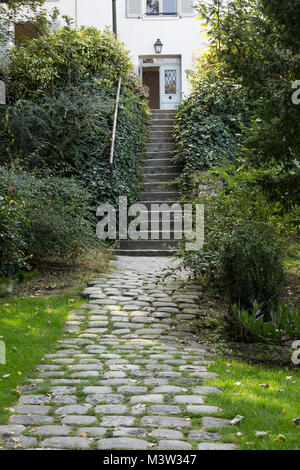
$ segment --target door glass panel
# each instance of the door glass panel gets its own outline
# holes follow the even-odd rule
[[[176,70],[165,70],[165,94],[176,94]]]
[[[175,15],[176,13],[176,0],[163,0],[163,14],[168,15]]]
[[[146,6],[147,6],[146,14],[147,13],[149,15],[155,14],[159,14],[159,0],[147,0]]]

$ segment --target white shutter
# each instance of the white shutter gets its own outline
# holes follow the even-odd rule
[[[193,6],[194,5],[194,1],[192,0],[181,0],[181,16],[188,17],[195,16],[195,10]]]
[[[127,17],[141,17],[142,15],[142,0],[126,0],[127,5],[126,8]]]

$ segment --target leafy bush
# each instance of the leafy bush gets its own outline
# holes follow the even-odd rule
[[[284,273],[282,265],[282,249],[294,229],[289,216],[284,220],[278,212],[278,203],[270,203],[259,185],[254,186],[254,177],[245,171],[236,172],[234,165],[213,170],[194,178],[193,183],[199,185],[198,193],[193,202],[204,203],[205,209],[205,240],[202,250],[194,252],[188,252],[183,249],[179,250],[179,256],[183,256],[183,266],[192,270],[197,277],[202,277],[208,285],[218,290],[232,304],[237,303],[244,308],[249,308],[255,298],[260,303],[264,302],[264,311],[268,312],[272,306],[276,307],[281,293],[284,280]]]
[[[299,77],[300,72],[299,43],[299,28],[296,27],[299,9],[299,0],[228,0],[227,2],[199,0],[197,4],[199,14],[208,27],[207,32],[212,48],[211,53],[217,62],[222,63],[223,76],[228,77],[241,85],[242,92],[251,108],[252,119],[241,139],[242,146],[241,157],[256,167],[264,164],[268,165],[275,161],[281,166],[284,173],[284,185],[276,184],[276,178],[269,181],[268,188],[271,192],[272,197],[286,198],[290,204],[298,202],[297,190],[300,180],[299,162],[300,148],[300,107],[294,104],[292,98],[293,90],[292,85]],[[294,11],[291,18],[289,11]],[[279,183],[283,182],[279,176]]]
[[[230,236],[223,240],[218,262],[219,266],[219,270],[216,274],[217,281],[220,289],[230,301],[231,304],[236,303],[244,307],[249,308],[252,302],[256,300],[263,305],[263,309],[268,313],[273,307],[277,308],[279,300],[283,291],[283,284],[285,279],[282,261],[282,255],[280,247],[268,229],[250,223],[246,225],[238,225]]]
[[[196,169],[208,168],[226,161],[235,160],[242,126],[246,121],[246,107],[239,89],[232,80],[222,79],[218,74],[218,69],[199,73],[197,69],[201,68],[204,62],[200,61],[193,77],[194,91],[180,104],[176,118],[175,133],[176,147],[175,158],[178,163],[183,164],[186,172],[192,172]]]
[[[8,193],[1,195],[3,191],[0,191],[0,279],[4,276],[10,276],[19,269],[28,267],[27,244],[23,232],[26,225],[26,221],[24,213],[24,203],[14,201]]]
[[[59,256],[63,259],[72,259],[82,251],[95,244],[96,237],[90,210],[90,194],[72,179],[53,177],[38,178],[34,175],[21,170],[6,169],[2,167],[0,171],[0,193],[6,195],[9,189],[13,202],[12,207],[19,207],[21,203],[26,223],[16,222],[10,215],[7,219],[7,230],[15,242],[17,252],[22,246],[26,255],[31,257],[34,264],[46,258],[54,258]],[[18,224],[18,233],[22,236],[21,241],[15,234],[16,223]],[[20,263],[16,263],[18,268],[22,267]]]
[[[298,339],[300,336],[300,320],[299,313],[285,303],[281,304],[278,309],[270,312],[270,317],[269,321],[265,321],[264,316],[258,303],[255,300],[250,311],[239,309],[236,304],[232,306],[231,314],[228,319],[230,327],[230,332],[231,336],[240,341],[251,342],[280,342],[289,339]]]
[[[137,80],[131,76],[133,69],[128,52],[124,47],[108,28],[102,32],[93,27],[83,27],[76,29],[66,26],[47,34],[44,34],[17,47],[12,48],[9,65],[4,72],[7,76],[10,93],[14,99],[28,99],[37,98],[56,89],[80,83],[96,75],[104,84],[113,84],[122,73],[125,83],[134,90],[138,89]]]
[[[127,195],[132,199],[137,199],[141,180],[140,168],[147,134],[148,117],[146,104],[126,87],[122,90],[118,120],[115,149],[114,172],[115,185],[111,189],[110,182],[109,159],[115,100],[115,88],[104,87],[96,81],[43,96],[38,102],[29,100],[21,101],[6,110],[6,132],[0,138],[3,156],[8,147],[11,161],[19,160],[25,168],[31,171],[36,169],[40,172],[47,168],[62,176],[74,176],[90,189],[95,204],[105,201],[114,201],[119,194]]]

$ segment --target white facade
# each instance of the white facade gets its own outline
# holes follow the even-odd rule
[[[154,107],[170,109],[175,107],[184,95],[189,93],[189,88],[186,71],[192,68],[194,54],[200,49],[206,47],[207,42],[201,33],[200,23],[196,18],[196,13],[192,5],[194,0],[117,0],[117,27],[118,37],[126,46],[130,50],[131,58],[142,80],[148,80],[153,90],[158,86],[159,99],[159,105]],[[94,26],[101,30],[107,26],[112,28],[112,0],[50,0],[45,3],[48,9],[57,7],[62,15],[66,15],[74,19],[75,26]],[[163,44],[162,51],[159,55],[155,51],[154,44],[158,38]],[[154,71],[158,73],[159,85],[157,86]],[[148,73],[143,74],[147,67]],[[166,88],[166,79],[169,84]],[[174,79],[176,83],[174,90]]]

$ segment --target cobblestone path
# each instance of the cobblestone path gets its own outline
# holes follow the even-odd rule
[[[72,311],[67,322],[64,339],[60,341],[56,351],[49,352],[39,369],[39,377],[23,388],[21,396],[8,425],[0,427],[0,431],[5,447],[48,449],[172,449],[176,450],[215,449],[233,449],[234,445],[221,443],[218,432],[210,432],[206,429],[230,425],[230,421],[213,416],[221,411],[218,407],[205,405],[205,398],[208,393],[221,391],[204,385],[205,378],[216,375],[207,371],[209,356],[192,331],[191,320],[195,319],[199,310],[198,304],[201,294],[199,286],[172,279],[163,281],[160,268],[166,261],[141,258],[127,263],[125,258],[119,264],[119,269],[90,282],[83,294],[88,298],[88,303]]]

